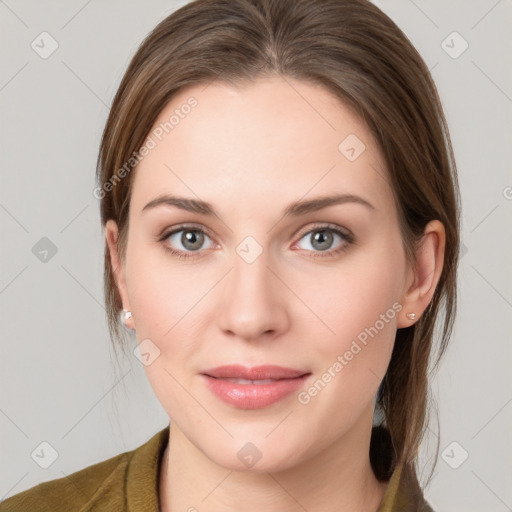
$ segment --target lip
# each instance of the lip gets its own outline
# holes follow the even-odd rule
[[[224,402],[241,409],[260,409],[275,403],[301,388],[311,373],[293,369],[270,365],[249,368],[239,365],[229,365],[205,370],[201,374],[209,389]],[[274,382],[262,384],[238,383],[227,379],[266,380],[271,378]]]
[[[204,370],[202,374],[217,378],[241,378],[250,380],[277,379],[292,379],[304,375],[309,372],[273,365],[269,365],[257,366],[249,368],[241,365],[228,365]]]

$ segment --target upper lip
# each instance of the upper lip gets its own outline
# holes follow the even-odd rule
[[[250,380],[257,380],[272,379],[276,380],[281,379],[288,379],[300,377],[309,373],[304,371],[288,368],[272,365],[267,365],[251,367],[247,367],[240,365],[227,365],[205,370],[206,371],[200,372],[205,375],[217,378],[240,378]]]

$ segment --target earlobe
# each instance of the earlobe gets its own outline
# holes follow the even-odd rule
[[[122,306],[124,310],[131,311],[124,274],[124,270],[119,257],[118,243],[119,233],[117,223],[110,218],[105,225],[105,235],[110,257],[111,267],[122,302]],[[135,329],[133,316],[131,316],[124,321],[124,324],[131,329]]]
[[[428,306],[433,296],[441,275],[444,263],[445,239],[445,230],[443,224],[437,220],[430,221],[425,229],[424,234],[416,252],[416,264],[413,270],[413,277],[412,282],[404,293],[401,303],[403,307],[403,315],[399,320],[397,327],[399,328],[408,327],[416,322]]]

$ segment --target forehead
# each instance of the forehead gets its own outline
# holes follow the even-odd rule
[[[236,88],[222,82],[198,85],[181,90],[160,113],[149,135],[153,147],[136,167],[131,200],[139,210],[156,195],[167,192],[199,197],[216,204],[218,200],[229,199],[243,202],[255,197],[272,197],[287,202],[299,199],[310,191],[313,195],[336,191],[373,196],[374,202],[389,203],[390,194],[381,154],[368,128],[353,110],[322,86],[286,78],[263,78]],[[374,197],[379,189],[381,198]]]

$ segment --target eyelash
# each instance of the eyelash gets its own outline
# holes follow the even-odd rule
[[[345,252],[349,247],[351,245],[355,243],[355,239],[352,234],[346,233],[343,232],[334,225],[326,223],[327,224],[319,224],[302,233],[298,239],[301,240],[306,235],[320,231],[328,231],[338,235],[345,242],[338,248],[326,251],[312,251],[312,255],[310,257],[314,259],[333,257]],[[210,235],[203,229],[195,226],[185,225],[181,225],[166,233],[157,239],[157,241],[162,243],[165,250],[169,252],[174,256],[181,260],[185,260],[190,258],[194,258],[199,251],[183,252],[171,248],[168,244],[164,243],[170,236],[181,231],[192,231],[202,233],[210,237]]]

